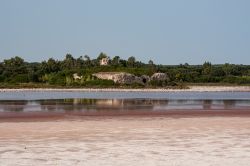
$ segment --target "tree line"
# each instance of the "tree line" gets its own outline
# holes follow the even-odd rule
[[[40,62],[26,62],[25,60],[18,56],[3,60],[0,64],[0,82],[5,85],[13,85],[30,83],[31,84],[44,84],[49,85],[72,86],[116,86],[112,81],[98,80],[92,76],[93,73],[102,72],[125,72],[137,75],[137,76],[146,75],[150,76],[155,73],[158,72],[166,73],[169,77],[169,81],[171,85],[186,83],[217,83],[226,84],[224,83],[233,84],[250,84],[250,65],[239,65],[226,63],[224,64],[212,64],[209,62],[205,62],[201,65],[189,65],[188,63],[176,65],[159,65],[150,60],[146,63],[139,61],[134,57],[132,56],[127,59],[123,59],[118,56],[114,56],[113,58],[109,58],[109,65],[105,66],[100,66],[100,59],[109,57],[104,53],[100,53],[97,57],[92,59],[87,55],[74,58],[71,54],[67,54],[63,60],[56,60],[50,57],[48,60]],[[73,76],[74,72],[83,77],[79,80],[74,80]]]

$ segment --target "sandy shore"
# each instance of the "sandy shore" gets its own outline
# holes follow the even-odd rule
[[[101,89],[85,88],[69,89],[45,88],[36,88],[12,89],[0,89],[0,92],[7,92],[30,91],[65,91],[87,92],[183,92],[187,91],[196,92],[250,92],[250,86],[189,86],[189,88],[187,89],[143,89],[127,89],[109,88]]]
[[[160,117],[114,117],[98,118],[93,118],[68,120],[70,119],[65,119],[42,122],[4,122],[0,123],[0,165],[10,166],[15,165],[23,165],[27,166],[32,165],[86,165],[90,166],[101,165],[116,165],[125,166],[130,165],[135,166],[139,165],[150,166],[176,166],[207,166],[211,165],[222,166],[248,165],[250,162],[250,117],[201,117],[178,118]]]

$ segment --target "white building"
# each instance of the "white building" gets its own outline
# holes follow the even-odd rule
[[[100,65],[104,66],[107,65],[108,65],[109,61],[109,60],[108,56],[107,58],[102,58],[100,61]]]

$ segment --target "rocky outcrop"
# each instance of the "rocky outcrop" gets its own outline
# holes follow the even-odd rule
[[[116,83],[125,84],[131,84],[136,83],[143,84],[142,79],[139,77],[135,76],[135,75],[123,72],[99,72],[101,73],[96,73],[92,75],[100,79],[112,80]]]
[[[143,83],[145,84],[149,82],[150,82],[150,77],[146,75],[143,75],[139,78],[141,78]]]
[[[167,75],[168,74],[162,73],[155,73],[151,76],[150,80],[155,81],[164,81],[169,79]]]
[[[73,79],[76,80],[78,80],[82,79],[82,76],[80,76],[76,73],[73,74]]]
[[[92,75],[100,79],[108,80],[112,80],[116,83],[123,84],[134,84],[132,83],[144,84],[142,85],[146,84],[152,80],[153,80],[159,81],[168,80],[168,76],[164,73],[156,73],[154,74],[150,77],[146,75],[142,75],[141,77],[136,76],[132,74],[123,72],[99,72],[101,73],[96,73]]]

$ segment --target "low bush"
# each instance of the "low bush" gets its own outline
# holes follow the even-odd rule
[[[110,80],[104,80],[96,79],[94,80],[90,80],[86,81],[81,84],[82,86],[91,87],[113,87],[115,85],[114,81]]]

